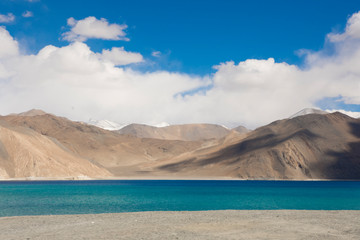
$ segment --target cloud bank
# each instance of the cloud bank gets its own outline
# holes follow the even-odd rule
[[[165,71],[147,72],[136,71],[129,64],[145,61],[140,53],[128,52],[123,48],[114,48],[97,53],[93,52],[83,40],[89,38],[118,39],[125,37],[124,27],[114,27],[105,20],[98,20],[92,17],[77,21],[71,18],[68,22],[72,29],[65,37],[72,42],[65,47],[46,46],[34,55],[19,55],[18,43],[4,27],[0,27],[0,101],[7,104],[0,104],[0,113],[5,114],[37,108],[75,120],[86,121],[90,118],[97,119],[106,119],[120,123],[139,123],[154,124],[165,121],[172,124],[181,123],[206,122],[233,126],[240,124],[253,128],[281,118],[286,118],[305,107],[315,107],[317,100],[341,96],[343,102],[360,105],[360,13],[356,13],[349,19],[344,33],[331,33],[325,38],[335,49],[330,56],[326,51],[306,52],[305,59],[306,67],[302,68],[282,62],[277,62],[271,58],[263,60],[251,59],[237,63],[230,61],[215,66],[216,73],[209,76],[196,76]],[[86,31],[92,28],[93,23],[104,31]],[[116,29],[117,33],[108,33],[109,27]]]

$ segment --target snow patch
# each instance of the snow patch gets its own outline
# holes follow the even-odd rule
[[[290,119],[300,116],[311,114],[326,114],[329,112],[325,111],[324,111],[320,109],[310,108],[306,108],[302,110],[289,117],[289,119]]]
[[[167,127],[171,125],[166,122],[162,122],[154,125],[152,126],[156,127],[161,128],[163,127]]]
[[[126,124],[120,124],[107,120],[97,120],[89,119],[88,124],[101,128],[107,130],[114,131],[119,130],[124,127],[128,125]]]

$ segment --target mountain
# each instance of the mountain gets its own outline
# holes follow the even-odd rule
[[[127,125],[123,125],[107,120],[95,120],[91,119],[86,123],[106,130],[114,131],[119,130]]]
[[[10,126],[7,122],[0,121],[0,178],[4,179],[11,178],[39,177],[58,178],[71,178],[104,177],[109,177],[113,175],[108,171],[94,164],[85,159],[79,157],[67,150],[64,146],[54,139],[49,138],[35,131],[28,128]]]
[[[97,120],[91,119],[86,123],[100,128],[111,131],[116,131],[121,129],[129,125],[130,124],[118,124],[118,123],[107,120]],[[169,126],[171,125],[165,122],[161,122],[152,126],[153,127],[160,128]]]
[[[310,114],[328,114],[329,112],[318,109],[310,108],[306,108],[302,110],[289,117],[291,119],[296,117],[305,115]]]
[[[50,114],[24,114],[0,116],[0,178],[31,178],[35,177],[60,178],[115,178],[119,177],[146,178],[210,178],[219,177],[249,179],[360,179],[360,120],[337,112],[328,114],[308,114],[289,119],[280,120],[248,132],[242,132],[243,128],[229,130],[221,126],[208,124],[193,124],[170,126],[161,128],[132,124],[133,134],[121,134],[116,131],[109,131],[80,122],[76,122]],[[167,140],[172,138],[179,138],[183,140]],[[138,137],[140,133],[146,135],[146,137]]]
[[[233,130],[239,133],[246,133],[250,132],[250,130],[243,126],[239,126],[232,129]]]
[[[84,159],[102,168],[106,169],[116,176],[121,176],[132,173],[136,175],[145,171],[140,164],[145,164],[170,158],[177,155],[200,148],[208,143],[201,141],[167,141],[156,139],[144,139],[126,135],[122,135],[116,132],[104,130],[100,128],[80,122],[74,122],[62,117],[49,114],[43,114],[45,115],[29,116],[12,115],[0,117],[0,121],[6,122],[10,126],[15,127],[19,127],[33,131],[58,143],[68,152],[82,159]]]
[[[123,128],[118,131],[120,134],[129,135],[141,138],[150,138],[168,140],[196,141],[207,139],[218,139],[226,136],[231,131],[220,125],[210,124],[194,124],[174,125],[162,127],[156,127],[147,125],[139,124],[131,124]]]
[[[352,118],[339,112],[330,114],[309,114],[290,119],[280,120],[252,131],[244,138],[221,145],[211,147],[207,149],[194,152],[183,157],[177,158],[158,164],[157,168],[170,172],[175,175],[182,175],[183,169],[192,169],[185,174],[196,175],[205,175],[228,176],[237,178],[266,179],[360,179],[360,120]]]
[[[325,110],[330,113],[337,112],[339,112],[349,116],[353,118],[360,118],[360,112],[347,111],[343,110]]]
[[[43,115],[47,114],[47,113],[41,110],[37,109],[33,109],[31,110],[17,114],[10,114],[12,115],[27,116],[34,116]]]

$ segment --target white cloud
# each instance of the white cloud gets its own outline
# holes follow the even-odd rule
[[[92,52],[86,44],[79,42],[75,42],[67,46],[59,48],[51,45],[45,47],[35,55],[21,55],[16,58],[8,58],[4,63],[4,69],[14,74],[5,81],[0,80],[0,101],[9,101],[9,104],[0,104],[0,113],[16,112],[35,107],[77,120],[86,121],[90,118],[103,119],[110,118],[120,122],[136,122],[157,123],[162,121],[164,112],[175,112],[173,108],[178,100],[172,97],[180,91],[184,91],[201,86],[207,80],[199,77],[191,77],[185,74],[173,73],[163,71],[148,73],[141,73],[128,68],[118,68],[112,63],[99,57],[96,53]]]
[[[315,107],[316,102],[324,98],[333,98],[341,95],[346,103],[360,104],[360,42],[348,37],[333,43],[335,51],[332,55],[326,55],[323,51],[315,52],[306,52],[307,65],[305,69],[285,63],[278,63],[271,58],[264,60],[249,59],[240,63],[228,62],[222,63],[215,67],[216,72],[210,77],[202,77],[164,71],[152,72],[136,72],[131,66],[121,67],[114,66],[144,61],[139,53],[128,52],[121,48],[114,48],[97,53],[92,52],[85,43],[75,42],[63,47],[46,46],[36,55],[18,55],[18,44],[5,29],[0,28],[0,102],[7,102],[0,105],[0,114],[25,111],[34,108],[39,108],[75,120],[86,121],[90,118],[97,119],[111,119],[116,122],[155,124],[164,121],[171,123],[207,122],[228,125],[241,124],[253,128],[281,118],[285,118],[306,107]],[[76,27],[79,21],[69,18],[69,25]],[[353,22],[348,24],[357,24],[358,18],[350,18]]]
[[[9,23],[14,21],[15,20],[15,16],[11,13],[6,14],[8,15],[0,14],[0,23]]]
[[[130,52],[125,51],[123,47],[117,48],[119,47],[114,47],[110,50],[108,50],[104,49],[101,54],[98,54],[98,55],[100,59],[109,61],[118,66],[132,64],[132,63],[136,63],[143,62],[143,57],[142,55],[138,53]]]
[[[0,26],[0,59],[12,57],[18,55],[19,51],[18,46],[18,44],[12,37],[6,29],[5,27]],[[1,61],[0,63],[1,65]]]
[[[21,15],[26,18],[33,17],[33,12],[26,10],[28,11],[26,11]]]
[[[332,33],[328,34],[328,39],[333,42],[337,42],[342,41],[349,39],[360,39],[360,12],[354,14],[348,19],[344,33]]]
[[[154,57],[160,57],[161,56],[161,52],[159,51],[154,51],[150,54]]]
[[[76,20],[72,17],[67,20],[67,24],[71,27],[70,31],[63,33],[63,39],[71,42],[74,41],[85,41],[92,38],[96,39],[113,40],[122,40],[126,41],[130,40],[126,37],[126,33],[124,31],[128,26],[124,24],[118,25],[120,24],[109,24],[107,20],[103,18],[99,19],[99,20],[91,16],[81,20]]]

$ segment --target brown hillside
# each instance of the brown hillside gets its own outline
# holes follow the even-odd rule
[[[122,175],[130,171],[135,173],[144,171],[138,165],[144,163],[152,162],[158,160],[170,158],[176,155],[199,148],[205,143],[203,142],[166,141],[155,139],[142,139],[127,135],[122,135],[118,133],[101,129],[97,127],[78,122],[74,122],[67,119],[48,114],[43,115],[29,116],[11,115],[0,118],[12,125],[31,129],[58,142],[65,147],[68,152],[107,169],[116,175]]]
[[[235,130],[229,131],[226,136],[209,140],[193,141],[168,140],[149,138],[140,138],[105,130],[89,125],[48,114],[12,115],[0,117],[0,178],[37,176],[42,177],[84,176],[95,177],[130,177],[197,178],[228,177],[248,179],[360,179],[360,120],[351,118],[340,113],[322,115],[313,114],[277,121],[247,133],[240,133]],[[191,137],[201,135],[195,132]]]
[[[226,136],[231,131],[224,127],[214,124],[195,124],[173,125],[165,127],[156,127],[140,124],[131,124],[117,131],[120,133],[142,138],[150,138],[168,140],[196,141],[207,139],[219,139]]]
[[[250,132],[247,137],[235,143],[231,142],[226,146],[216,146],[206,152],[197,152],[184,158],[162,164],[157,168],[179,175],[185,169],[191,169],[192,174],[207,175],[214,174],[224,176],[230,176],[242,178],[287,179],[360,179],[360,121],[339,113],[323,115],[311,114],[290,119],[278,121]]]
[[[37,177],[64,178],[73,177],[77,178],[92,177],[110,177],[111,175],[106,169],[99,167],[84,159],[78,157],[66,150],[62,145],[55,141],[28,128],[16,127],[12,127],[3,122],[0,122],[0,179],[14,178]]]

